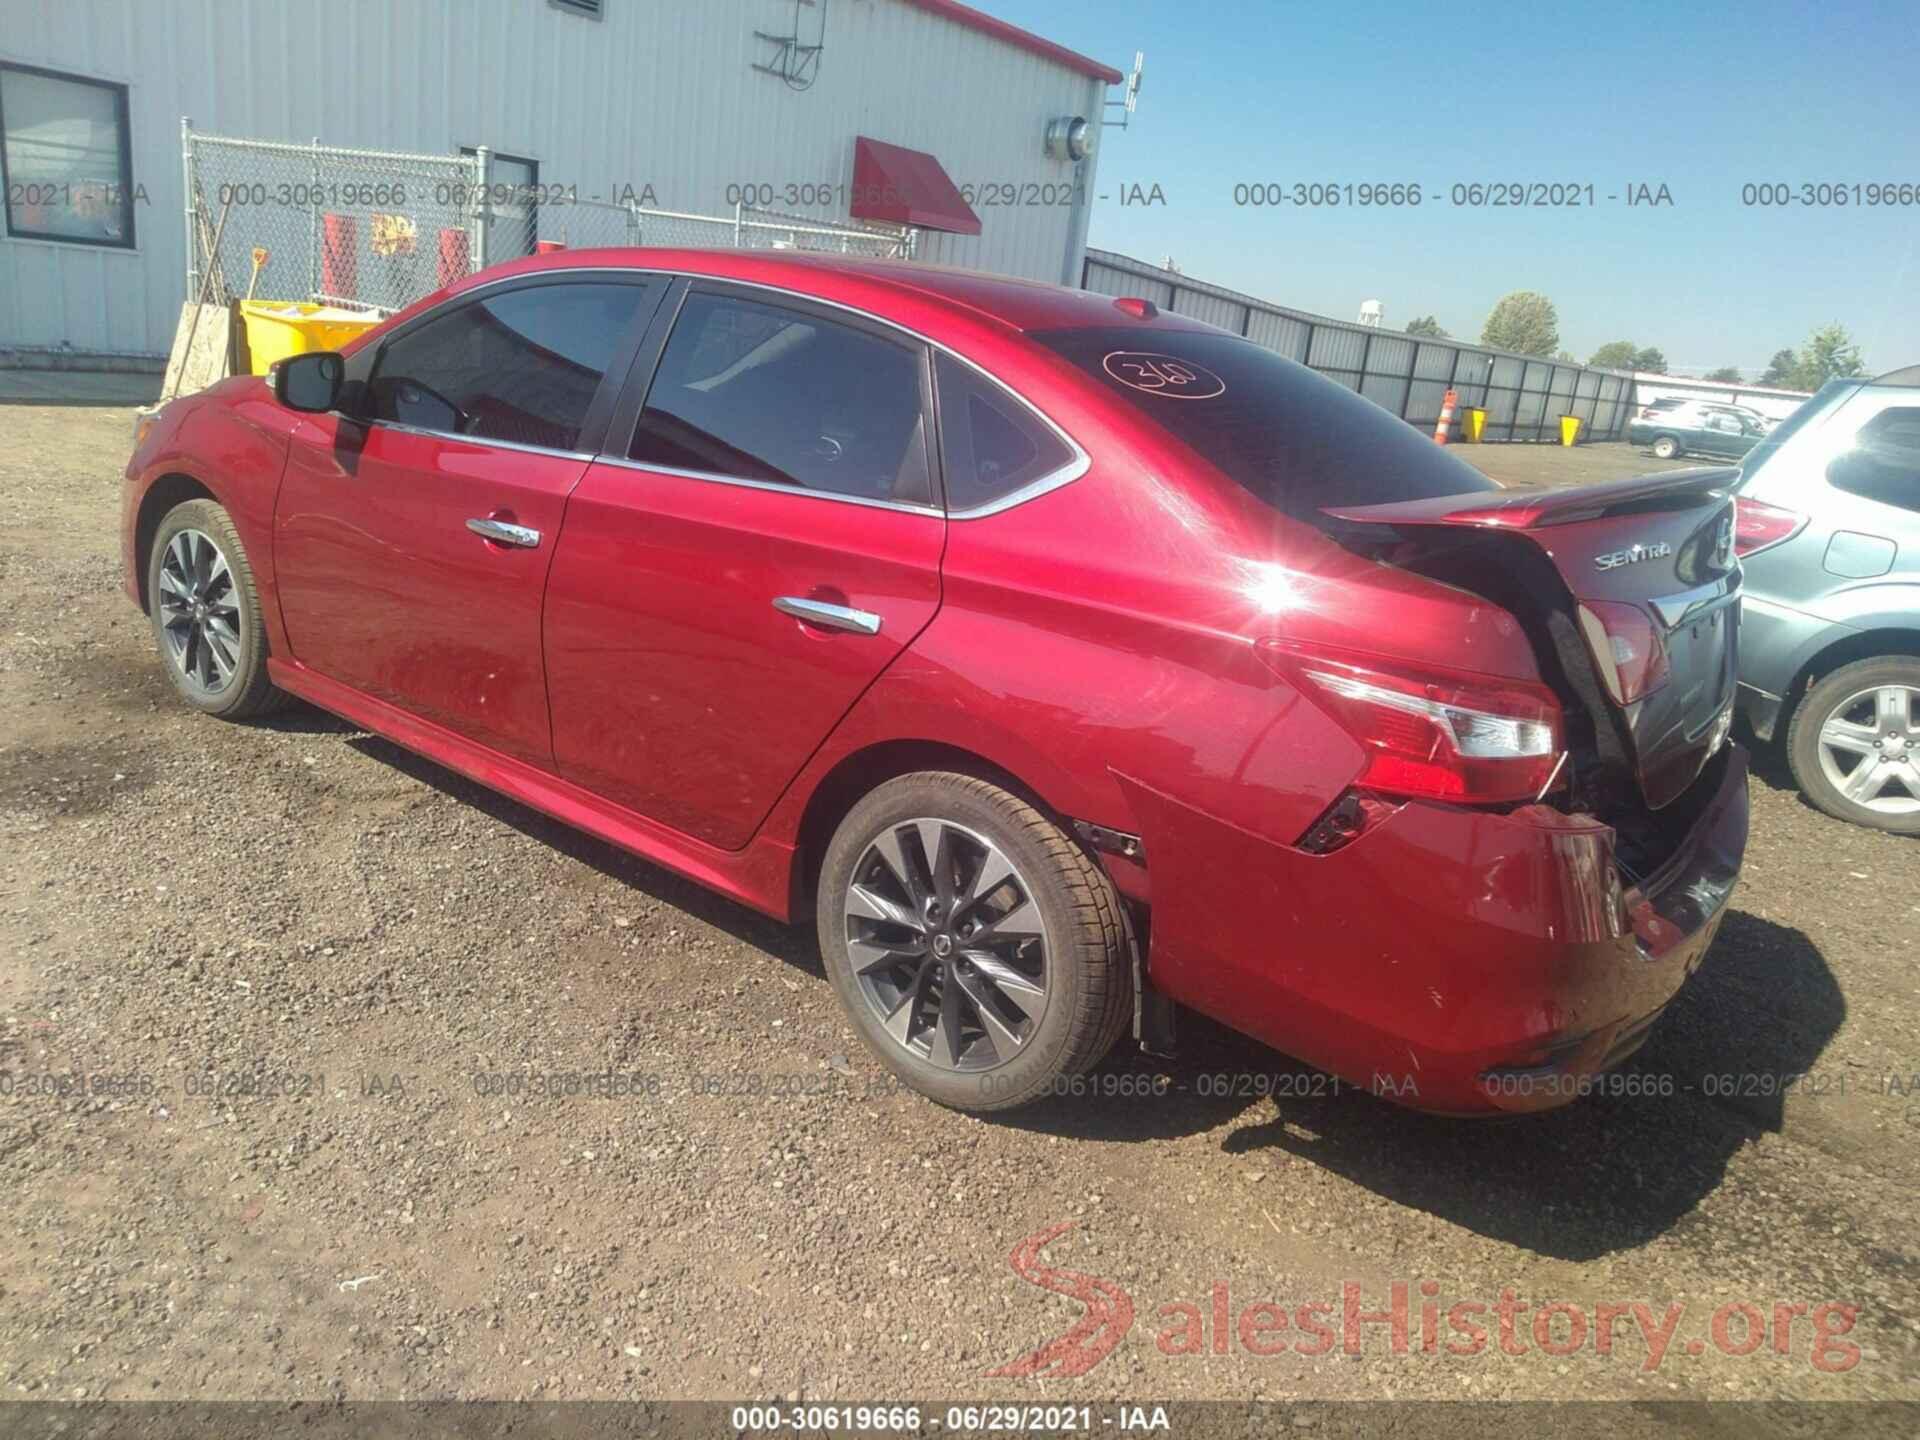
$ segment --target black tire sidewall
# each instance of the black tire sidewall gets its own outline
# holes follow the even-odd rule
[[[1920,835],[1920,813],[1898,817],[1878,814],[1844,796],[1828,780],[1819,761],[1819,732],[1840,702],[1862,690],[1881,684],[1901,684],[1920,688],[1920,657],[1884,656],[1845,665],[1816,683],[1796,707],[1787,735],[1787,759],[1794,778],[1810,802],[1830,816],[1861,826],[1901,835]]]
[[[848,1014],[870,1048],[908,1086],[945,1106],[971,1111],[1002,1109],[1028,1102],[1078,1070],[1073,1051],[1074,1023],[1087,981],[1083,937],[1057,863],[1003,807],[964,785],[947,783],[963,777],[919,775],[884,783],[853,808],[836,832],[823,861],[816,894],[819,940],[827,972]],[[1048,933],[1048,1005],[1036,1033],[1017,1057],[990,1071],[956,1073],[909,1055],[887,1034],[858,985],[845,943],[843,898],[858,860],[883,828],[922,816],[947,819],[985,835],[998,845],[1032,886]]]
[[[150,624],[164,669],[177,695],[195,710],[218,717],[240,716],[258,709],[270,688],[265,671],[267,645],[257,592],[245,550],[227,512],[214,501],[202,499],[183,503],[167,513],[156,531],[148,557],[147,588]],[[226,559],[232,577],[243,651],[233,682],[217,694],[208,696],[188,684],[173,661],[165,638],[160,601],[160,574],[167,548],[177,534],[190,528],[213,536]]]

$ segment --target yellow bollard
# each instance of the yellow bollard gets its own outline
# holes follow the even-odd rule
[[[1582,423],[1578,417],[1562,415],[1559,420],[1561,444],[1566,447],[1574,446],[1577,442]]]
[[[1468,443],[1481,443],[1488,413],[1484,407],[1465,407],[1463,428],[1464,438]]]

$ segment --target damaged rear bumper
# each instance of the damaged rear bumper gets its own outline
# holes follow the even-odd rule
[[[1597,819],[1534,805],[1505,815],[1410,802],[1342,849],[1321,856],[1260,839],[1149,790],[1133,794],[1153,866],[1152,981],[1169,996],[1358,1085],[1425,1111],[1487,1114],[1552,1108],[1586,1094],[1594,1077],[1629,1056],[1708,950],[1738,877],[1748,825],[1746,755],[1729,744],[1697,780],[1689,825],[1657,873],[1633,884],[1616,864],[1614,830]]]

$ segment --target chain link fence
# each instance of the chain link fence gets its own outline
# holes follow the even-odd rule
[[[740,207],[730,216],[707,216],[576,197],[571,187],[539,185],[531,162],[478,149],[448,156],[263,141],[197,133],[183,120],[189,298],[313,301],[389,314],[486,265],[550,249],[631,246],[790,250],[911,259],[917,231],[797,217]]]
[[[485,210],[484,157],[422,155],[200,135],[183,123],[189,297],[314,300],[367,310],[394,311],[485,263],[475,236]]]

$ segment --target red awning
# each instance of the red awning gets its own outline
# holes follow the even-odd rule
[[[849,210],[852,217],[967,235],[980,235],[983,225],[934,155],[861,136],[856,138],[852,195]]]

